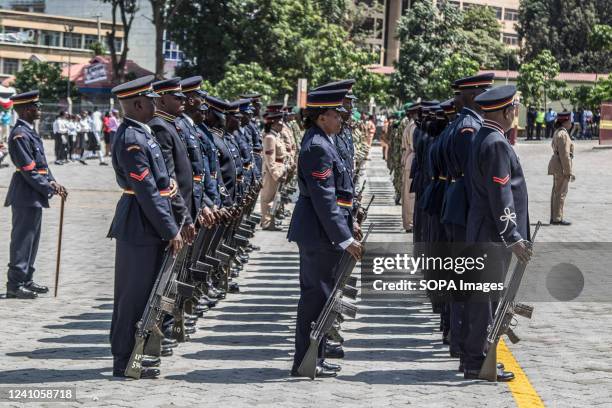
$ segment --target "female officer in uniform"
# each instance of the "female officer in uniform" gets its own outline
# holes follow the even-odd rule
[[[342,120],[340,114],[344,109],[341,104],[349,89],[342,90],[318,91],[308,93],[305,127],[307,129],[303,138],[298,161],[298,182],[300,194],[294,210],[288,234],[289,241],[297,242],[300,256],[300,299],[298,305],[296,328],[296,349],[292,371],[292,375],[298,375],[297,370],[308,348],[311,323],[316,320],[331,293],[334,284],[333,272],[345,249],[358,260],[362,254],[362,246],[353,237],[353,221],[351,213],[353,202],[353,182],[349,171],[344,164],[334,145],[333,136],[341,130]],[[340,366],[324,362],[322,353],[325,342],[321,342],[319,353],[320,360],[316,372],[317,377],[334,377]]]

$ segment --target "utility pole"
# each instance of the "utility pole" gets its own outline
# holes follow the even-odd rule
[[[101,35],[101,23],[100,19],[102,15],[99,13],[97,14],[96,14],[92,17],[95,17],[97,22],[97,35],[98,39],[97,40],[99,44],[102,44]]]
[[[71,72],[71,48],[70,46],[72,41],[71,34],[70,37],[70,42],[67,42],[68,47],[68,75],[66,84],[67,88],[67,100],[69,113],[72,114],[72,104],[70,96],[71,96],[70,82]],[[70,34],[74,31],[74,25],[70,24],[64,25],[65,30],[65,34]]]

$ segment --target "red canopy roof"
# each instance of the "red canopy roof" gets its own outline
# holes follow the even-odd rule
[[[76,88],[91,88],[98,89],[111,88],[115,85],[112,82],[112,63],[110,57],[100,56],[96,56],[87,63],[75,64],[71,64],[70,69],[66,66],[62,71],[62,76],[66,77],[70,76],[70,80],[75,82]],[[127,60],[126,65],[126,72],[133,73],[138,77],[153,74],[153,73],[140,66],[131,60]]]

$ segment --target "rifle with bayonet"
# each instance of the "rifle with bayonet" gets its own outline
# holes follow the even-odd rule
[[[334,287],[325,305],[319,315],[316,321],[311,324],[312,329],[309,336],[310,340],[309,347],[298,369],[298,374],[314,379],[316,375],[316,371],[318,356],[320,342],[332,327],[337,318],[342,315],[354,318],[357,312],[356,306],[342,300],[344,288],[351,277],[351,273],[356,265],[357,261],[349,252],[344,251],[334,273],[336,277]],[[368,237],[374,225],[371,223],[361,242],[363,246],[366,242]]]
[[[488,328],[487,343],[488,349],[486,357],[479,374],[479,378],[493,382],[497,381],[497,345],[502,335],[507,335],[510,341],[514,344],[520,341],[519,337],[515,334],[512,328],[516,326],[515,319],[515,314],[527,318],[531,319],[534,307],[520,303],[515,303],[515,298],[518,292],[527,264],[518,259],[506,289],[498,304],[493,322]],[[542,223],[538,222],[535,228],[531,241],[528,245],[532,248],[534,244],[537,233]]]

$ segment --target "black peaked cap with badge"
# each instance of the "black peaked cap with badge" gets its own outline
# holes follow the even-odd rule
[[[119,99],[127,99],[141,96],[152,97],[159,97],[159,95],[154,92],[152,88],[152,84],[155,78],[153,75],[147,75],[125,83],[118,85],[111,89],[111,93],[115,95]]]
[[[515,85],[504,85],[489,90],[479,95],[474,99],[484,112],[491,112],[503,109],[515,103],[515,97],[517,90]]]
[[[306,107],[310,109],[333,109],[343,113],[347,111],[342,107],[344,98],[348,92],[348,89],[337,89],[339,90],[316,91],[312,91],[307,94],[307,98]]]
[[[482,74],[476,75],[462,78],[455,81],[452,86],[454,90],[459,92],[467,90],[484,89],[488,89],[493,85],[494,73],[486,73]]]
[[[184,93],[196,92],[199,95],[203,97],[207,97],[207,92],[203,91],[201,87],[203,80],[202,76],[193,76],[181,80],[180,84],[181,84],[183,94]]]
[[[29,104],[34,104],[39,103],[39,90],[33,90],[26,92],[22,93],[13,95],[9,98],[13,103],[13,105],[18,106],[25,106]]]
[[[153,83],[152,86],[154,92],[160,95],[169,94],[179,97],[186,97],[182,92],[181,83],[181,77],[176,77],[171,79],[161,80]]]

